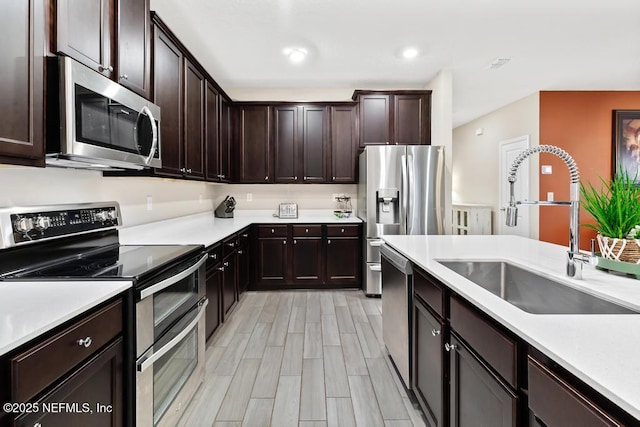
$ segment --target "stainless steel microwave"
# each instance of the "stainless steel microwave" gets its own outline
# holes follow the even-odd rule
[[[49,96],[47,114],[47,165],[54,166],[103,170],[142,169],[151,167],[158,168],[162,166],[161,157],[159,128],[160,122],[160,108],[137,94],[79,63],[67,57],[60,56],[54,59],[48,76],[47,89]]]

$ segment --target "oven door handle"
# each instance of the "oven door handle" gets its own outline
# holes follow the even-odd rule
[[[160,358],[173,348],[180,343],[181,340],[185,337],[195,328],[205,312],[205,309],[208,304],[208,298],[198,304],[198,313],[196,316],[183,330],[160,349],[152,354],[152,355],[137,363],[137,371],[143,372],[156,362]]]
[[[140,293],[140,299],[143,299],[172,285],[176,283],[194,272],[199,269],[201,265],[205,262],[208,256],[206,253],[196,264],[174,276],[170,277],[144,289]]]

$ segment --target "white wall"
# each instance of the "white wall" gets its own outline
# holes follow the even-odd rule
[[[0,207],[9,207],[25,205],[36,205],[101,201],[116,201],[120,204],[124,226],[129,226],[212,210],[213,186],[199,182],[154,178],[122,177],[103,177],[101,172],[70,169],[11,167],[0,167]],[[152,211],[147,210],[147,196],[152,196]]]
[[[425,89],[432,90],[431,134],[431,144],[444,146],[445,156],[445,234],[450,234],[451,230],[451,219],[448,213],[451,212],[452,196],[452,180],[453,158],[454,149],[452,132],[453,124],[453,81],[452,72],[447,70],[442,70],[438,75],[425,86]]]
[[[497,231],[498,193],[499,142],[524,135],[530,135],[530,146],[539,146],[539,92],[529,96],[454,129],[453,134],[453,151],[452,188],[454,202],[487,204],[493,206],[493,231]],[[538,176],[539,162],[537,156],[530,156],[530,192],[532,196],[538,194],[539,181]],[[538,239],[539,234],[539,220],[538,209],[530,206],[530,238]],[[476,136],[475,130],[483,127],[484,135]]]

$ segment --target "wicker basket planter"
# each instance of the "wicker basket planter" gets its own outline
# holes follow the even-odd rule
[[[598,234],[597,239],[602,257],[608,259],[636,264],[640,264],[640,239],[621,239],[608,237]]]

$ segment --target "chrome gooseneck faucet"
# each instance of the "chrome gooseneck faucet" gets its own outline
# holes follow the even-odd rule
[[[557,206],[570,205],[570,224],[569,249],[567,252],[567,261],[566,272],[569,277],[573,277],[580,280],[582,276],[582,263],[592,263],[596,259],[592,256],[584,255],[579,252],[579,222],[580,200],[580,179],[577,165],[573,158],[565,151],[558,147],[551,145],[540,145],[525,150],[517,156],[510,169],[508,179],[510,186],[510,196],[509,205],[506,210],[506,225],[512,227],[517,226],[517,205],[522,204],[547,205]],[[562,159],[569,169],[570,173],[570,201],[516,201],[514,193],[514,183],[516,182],[518,170],[523,161],[532,154],[541,152],[550,153]],[[594,251],[594,243],[592,240],[592,254]]]

